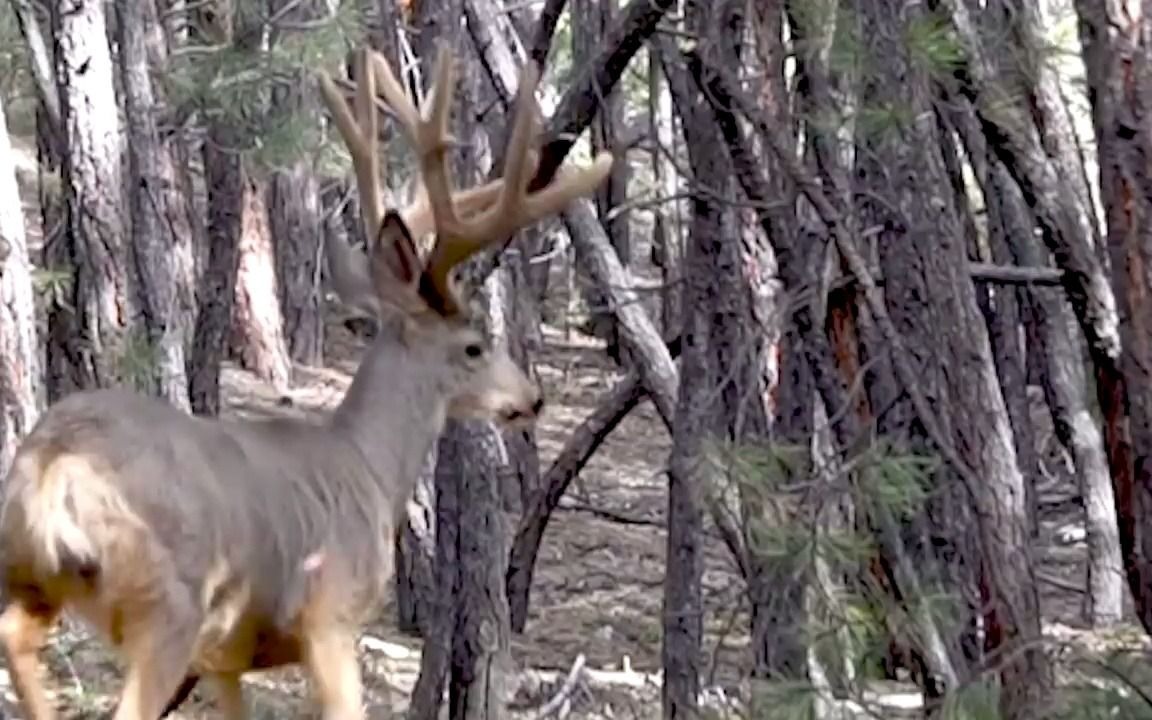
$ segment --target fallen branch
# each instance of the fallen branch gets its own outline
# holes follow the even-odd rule
[[[567,710],[560,712],[569,703],[569,699],[575,690],[582,675],[586,659],[582,652],[577,657],[564,682],[554,696],[537,711],[536,720],[542,720],[558,713],[561,718],[567,715]]]
[[[633,516],[613,510],[598,507],[585,503],[568,502],[560,504],[556,509],[566,511],[587,513],[608,521],[626,525],[647,526],[662,528],[666,528],[666,523],[660,520]]]

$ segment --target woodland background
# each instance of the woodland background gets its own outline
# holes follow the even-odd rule
[[[604,190],[473,264],[489,330],[544,384],[550,406],[535,432],[499,433],[487,425],[449,424],[398,535],[397,602],[363,643],[374,715],[392,705],[414,717],[747,717],[1152,718],[1152,97],[1152,15],[1137,0],[531,0],[9,0],[0,7],[0,470],[46,404],[75,389],[126,383],[196,413],[244,416],[323,412],[340,398],[373,327],[329,298],[324,249],[332,238],[364,243],[348,163],[319,103],[314,70],[341,72],[359,43],[377,47],[421,94],[437,45],[447,43],[459,58],[457,171],[463,184],[498,168],[508,106],[524,62],[544,65],[542,173],[606,147],[618,160]],[[114,662],[78,627],[65,627],[46,654],[70,717],[102,717],[119,687]],[[258,717],[295,716],[308,706],[296,672],[252,678]],[[410,196],[413,166],[401,142],[389,145],[389,193]],[[179,712],[185,717],[211,716],[199,694]],[[445,686],[464,702],[442,706]]]

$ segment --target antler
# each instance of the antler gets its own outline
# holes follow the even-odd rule
[[[437,239],[421,278],[419,293],[426,304],[444,318],[465,313],[452,285],[451,270],[487,245],[506,238],[522,227],[561,210],[574,199],[588,194],[606,178],[614,161],[610,153],[600,153],[589,167],[561,173],[546,187],[530,194],[526,189],[538,165],[538,153],[531,148],[539,132],[540,114],[533,95],[540,77],[535,63],[528,63],[522,73],[502,178],[468,190],[454,192],[449,177],[447,152],[456,143],[449,129],[451,96],[454,88],[454,65],[449,51],[442,47],[438,53],[433,86],[424,114],[419,112],[384,58],[372,51],[360,51],[356,62],[358,123],[352,119],[332,80],[321,75],[321,87],[354,162],[368,236],[374,237],[383,220],[377,176],[375,95],[377,91],[391,109],[419,157],[423,189],[419,200],[400,214],[411,233],[418,236],[434,229]]]

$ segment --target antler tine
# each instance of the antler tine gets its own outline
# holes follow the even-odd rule
[[[354,64],[356,84],[355,104],[357,117],[353,117],[341,92],[328,74],[321,71],[319,78],[321,93],[352,159],[366,234],[370,241],[375,237],[383,215],[383,204],[379,190],[379,159],[376,151],[377,133],[377,117],[374,105],[375,91],[375,77],[369,68],[367,51],[361,50],[356,53]]]
[[[538,153],[532,148],[541,122],[539,109],[535,101],[534,92],[539,81],[539,72],[535,63],[528,63],[522,72],[517,98],[513,126],[505,159],[502,187],[496,200],[473,217],[463,220],[452,216],[451,231],[440,223],[440,215],[436,217],[439,238],[427,265],[427,273],[432,286],[450,309],[454,303],[450,275],[454,267],[487,245],[506,238],[519,228],[561,210],[577,197],[587,195],[604,181],[612,167],[614,157],[609,153],[600,153],[590,167],[561,173],[545,188],[531,195],[526,192],[539,162]],[[429,194],[434,194],[434,187],[429,183]]]
[[[421,227],[413,229],[414,235],[434,228],[438,235],[455,234],[459,221],[460,205],[467,205],[467,210],[476,210],[487,206],[503,184],[500,180],[462,193],[454,193],[449,178],[447,166],[447,152],[456,142],[449,129],[451,103],[455,77],[453,60],[448,49],[442,45],[438,52],[432,87],[423,118],[396,77],[387,61],[378,54],[373,54],[373,68],[381,95],[393,110],[417,152],[425,194],[422,201],[412,208],[412,225],[419,223]]]

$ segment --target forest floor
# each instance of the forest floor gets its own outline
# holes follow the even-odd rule
[[[666,431],[648,402],[644,402],[618,427],[589,462],[549,526],[538,559],[527,631],[513,639],[513,657],[520,676],[513,704],[516,717],[537,718],[579,656],[585,659],[583,682],[558,714],[590,718],[654,718],[660,715],[660,615],[664,561],[665,465],[671,446]],[[1085,546],[1073,479],[1059,458],[1046,415],[1039,411],[1036,418],[1049,460],[1051,480],[1042,490],[1042,531],[1035,547],[1041,562],[1041,590],[1047,640],[1053,657],[1062,659],[1060,677],[1066,683],[1074,676],[1072,659],[1101,660],[1118,650],[1149,651],[1145,636],[1131,622],[1105,632],[1089,631],[1083,619]],[[550,405],[537,428],[542,468],[546,468],[571,433],[620,374],[606,360],[601,341],[546,325],[536,363]],[[704,596],[706,619],[704,682],[711,698],[743,697],[750,653],[741,577],[729,553],[713,531],[705,536]],[[225,414],[240,417],[323,413],[339,402],[363,351],[362,344],[334,322],[328,339],[327,368],[298,368],[288,408],[279,393],[231,365],[223,374]],[[63,718],[106,718],[114,707],[122,676],[115,657],[83,628],[67,620],[54,632],[43,655]],[[420,666],[420,641],[397,632],[390,607],[368,631],[362,650],[370,718],[403,712]],[[254,718],[315,716],[305,680],[297,669],[256,674],[246,679]],[[883,700],[870,709],[888,717],[912,716],[919,700],[910,685],[874,683],[869,696]],[[201,689],[172,717],[188,719],[215,716],[207,693]],[[19,717],[6,668],[0,668],[0,692],[6,717]],[[1115,713],[1106,708],[1100,718],[1152,717],[1152,706],[1145,715]],[[840,715],[844,718],[877,716],[861,711]],[[31,227],[30,245],[37,245],[39,228]],[[34,207],[25,207],[28,219],[39,217]],[[514,528],[517,518],[509,514],[506,527]]]

